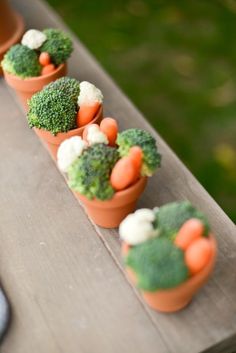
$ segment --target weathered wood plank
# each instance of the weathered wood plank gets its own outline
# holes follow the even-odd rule
[[[149,317],[162,337],[157,336],[159,352],[164,351],[168,346],[168,352],[203,352],[233,352],[236,348],[235,338],[236,326],[236,306],[235,301],[236,285],[235,274],[236,256],[235,251],[236,247],[235,226],[172,152],[161,138],[149,125],[133,105],[122,93],[75,37],[75,51],[71,60],[70,73],[81,80],[85,79],[94,82],[104,91],[106,114],[119,118],[121,129],[135,126],[145,128],[152,132],[156,137],[163,155],[163,163],[160,172],[150,181],[147,189],[140,202],[141,207],[150,207],[162,204],[176,199],[188,199],[207,213],[219,244],[219,255],[215,272],[213,278],[192,304],[185,310],[178,314],[170,315],[164,315],[153,312],[145,306],[143,307]],[[85,230],[90,229],[85,216],[71,199],[71,195],[63,187],[52,163],[41,150],[37,154],[40,163],[35,166],[33,157],[38,143],[32,136],[30,142],[34,152],[27,150],[27,143],[24,148],[24,152],[30,160],[28,171],[32,175],[39,174],[37,178],[44,173],[46,168],[46,179],[48,183],[47,175],[53,172],[54,183],[49,183],[51,187],[59,188],[61,196],[50,194],[52,199],[47,200],[52,207],[45,212],[54,218],[58,211],[61,217],[71,219],[67,210],[58,209],[56,205],[57,199],[61,197],[73,205],[72,215],[81,217],[77,224]],[[35,1],[30,3],[25,0],[15,1],[19,8],[24,14],[29,27],[42,28],[48,26],[65,27],[58,18],[41,1]],[[120,248],[117,230],[109,231],[94,227],[117,265],[121,268]],[[32,276],[38,273],[37,267],[29,253],[24,251],[27,243],[25,239],[26,243],[19,244],[16,253],[26,256],[25,262],[32,268]],[[61,348],[61,337],[57,337],[59,332],[63,335],[59,329],[47,334],[49,345],[44,347],[44,351],[50,351],[50,345],[60,342]],[[50,320],[51,302],[44,303],[43,312],[42,326],[53,319],[59,322],[57,314]],[[116,339],[120,334],[120,327],[115,334],[115,322],[108,327],[111,341],[114,345],[118,344],[117,350],[122,348]],[[39,289],[44,293],[46,299],[51,298],[47,292],[46,283],[42,282],[38,288],[35,282],[30,282],[32,294]],[[18,324],[18,328],[12,331],[11,335],[19,344],[23,344],[20,339],[19,332],[25,332],[23,326]],[[43,259],[48,264],[45,269],[58,265],[58,258],[49,260],[40,257],[39,261]],[[118,293],[114,300],[115,311],[120,315],[119,301],[122,294]],[[56,238],[52,237],[50,252],[59,247],[63,253],[58,241],[54,244]],[[125,307],[129,308],[127,300],[131,294],[128,290],[122,299]],[[32,197],[32,191],[24,186],[21,191],[22,196],[28,191],[28,198]],[[134,320],[140,320],[144,314],[140,306]],[[40,200],[40,210],[45,201],[50,196],[43,193]],[[7,352],[14,352],[12,342],[6,341]],[[16,310],[19,304],[19,310],[25,307],[26,303],[21,297],[21,306],[17,300]],[[155,340],[150,340],[148,351],[155,349]],[[128,314],[122,324],[127,327],[130,323],[130,317]],[[70,337],[74,344],[81,341],[72,333]],[[5,257],[1,264],[7,269],[10,264]],[[94,344],[102,351],[102,347],[97,337]],[[33,221],[30,230],[39,234]],[[52,228],[50,234],[59,231],[55,223]],[[33,320],[37,320],[39,313],[35,307]],[[59,232],[65,227],[66,221],[60,222]],[[112,259],[106,257],[104,264],[106,268]],[[8,240],[6,247],[11,251],[13,245]],[[29,136],[28,132],[24,131],[18,132],[22,136]],[[130,341],[135,340],[137,336],[131,333]],[[7,281],[9,276],[13,279],[7,271],[4,277]],[[72,267],[71,273],[82,270]],[[71,309],[74,303],[75,297],[70,300]],[[64,272],[63,279],[69,276],[69,272]],[[25,281],[25,274],[21,274],[21,280]],[[129,346],[129,352],[133,352],[134,347]],[[55,290],[55,297],[58,301],[58,294]],[[96,234],[91,230],[91,234],[94,238]],[[142,303],[135,289],[134,292]],[[123,282],[121,277],[117,283]],[[25,203],[30,202],[24,197]],[[5,143],[5,149],[10,147]],[[33,252],[36,257],[37,250]],[[20,128],[24,129],[24,123]],[[51,219],[47,226],[51,225]],[[33,309],[36,303],[32,303]]]

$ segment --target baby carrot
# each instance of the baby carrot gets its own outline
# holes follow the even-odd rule
[[[140,171],[142,163],[142,159],[143,155],[141,147],[137,146],[134,146],[130,148],[129,153],[130,158],[132,159],[135,164],[138,170],[139,169]]]
[[[89,105],[85,104],[81,105],[77,114],[77,126],[80,127],[84,126],[91,122],[94,118],[100,106],[100,103],[98,102],[93,103],[95,104]]]
[[[46,75],[53,72],[55,69],[55,65],[53,64],[49,64],[45,66],[44,66],[41,71],[41,75]]]
[[[183,250],[186,250],[188,247],[193,241],[202,237],[204,230],[204,224],[198,219],[193,218],[186,221],[179,230],[177,235],[175,239],[175,244]]]
[[[105,133],[108,139],[110,147],[111,146],[115,146],[117,137],[118,129],[118,125],[115,119],[107,117],[102,120],[100,126],[100,130]]]
[[[192,242],[185,252],[185,262],[190,271],[191,274],[195,274],[202,270],[207,264],[208,263],[212,253],[212,249],[211,244],[207,238],[201,238]]]
[[[51,61],[50,56],[47,52],[42,52],[39,56],[39,62],[42,66],[46,66],[50,64]]]
[[[118,191],[126,188],[134,182],[136,173],[136,169],[134,164],[130,158],[131,157],[122,157],[114,166],[110,177],[110,181],[113,188]]]

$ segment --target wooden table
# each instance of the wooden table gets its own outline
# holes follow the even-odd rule
[[[162,169],[149,181],[148,187],[140,201],[139,207],[153,207],[173,200],[188,199],[207,214],[218,241],[219,255],[213,278],[186,309],[179,313],[166,315],[154,312],[146,306],[135,289],[129,284],[124,275],[120,253],[120,245],[117,230],[105,230],[93,225],[70,191],[56,167],[34,133],[28,128],[24,114],[14,95],[5,85],[3,79],[0,80],[0,147],[1,151],[0,216],[0,270],[2,282],[12,305],[13,315],[12,324],[1,348],[2,353],[63,353],[151,353],[181,353],[218,352],[231,353],[236,351],[236,241],[235,226],[133,105],[74,36],[75,51],[70,61],[70,75],[82,80],[89,80],[101,88],[105,97],[105,114],[118,118],[121,128],[137,127],[146,129],[155,135],[163,157]],[[24,16],[29,28],[59,27],[68,30],[54,12],[45,4],[40,1],[14,0],[14,4]]]

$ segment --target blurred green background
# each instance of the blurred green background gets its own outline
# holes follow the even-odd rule
[[[96,1],[86,0],[48,0],[71,28],[79,37],[147,118],[208,191],[235,222],[236,218],[236,60],[236,0],[213,1],[189,0],[170,1],[146,0],[115,1],[103,0]]]

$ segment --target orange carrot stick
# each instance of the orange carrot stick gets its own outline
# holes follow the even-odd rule
[[[130,148],[129,153],[130,158],[131,158],[136,165],[138,171],[139,168],[139,172],[141,170],[143,154],[141,147],[137,146],[134,146]]]
[[[182,250],[186,250],[191,243],[197,239],[201,238],[204,232],[204,224],[198,219],[192,218],[185,222],[179,230],[177,235],[175,239],[175,245],[182,249]]]
[[[190,271],[191,274],[195,274],[202,270],[207,264],[209,262],[212,252],[212,248],[211,244],[207,238],[200,238],[191,243],[189,247],[187,249],[185,253],[185,262]]]
[[[126,188],[134,182],[136,175],[136,169],[135,165],[130,157],[122,157],[114,166],[110,177],[110,181],[113,188],[118,191]]]
[[[108,139],[110,147],[111,146],[115,146],[116,144],[117,135],[118,131],[118,125],[115,119],[107,117],[103,119],[100,125],[100,130],[104,133],[105,133]]]
[[[87,124],[93,120],[101,104],[99,102],[95,102],[95,103],[91,105],[87,105],[85,104],[81,105],[77,114],[77,126],[80,127],[87,125]]]
[[[52,73],[55,69],[55,65],[54,64],[51,64],[44,66],[41,71],[41,74],[42,76],[45,75]]]
[[[49,53],[45,52],[42,52],[39,56],[39,62],[42,66],[46,66],[50,64],[51,61]]]

